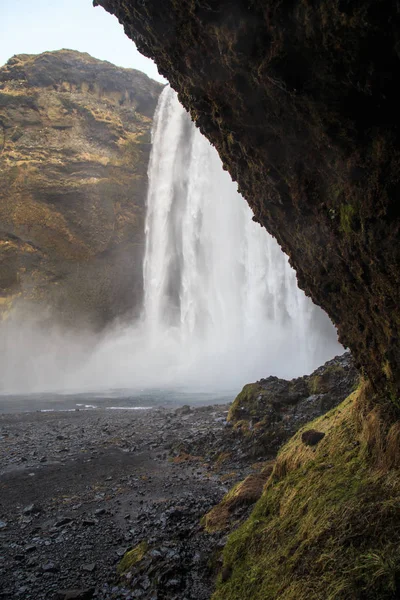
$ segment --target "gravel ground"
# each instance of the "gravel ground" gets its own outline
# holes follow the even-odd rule
[[[229,465],[230,481],[224,484],[226,473],[223,468],[217,473],[212,465],[199,458],[191,457],[184,461],[172,457],[178,446],[201,448],[201,439],[216,441],[223,433],[228,406],[219,405],[191,410],[184,407],[176,410],[156,409],[145,411],[102,411],[96,410],[50,413],[0,414],[0,598],[41,599],[93,598],[100,599],[122,598],[206,600],[211,595],[215,566],[209,558],[224,546],[223,534],[206,535],[200,525],[200,519],[224,494],[234,481],[241,479],[245,474],[243,465]],[[126,552],[145,540],[150,550],[141,574],[132,579],[116,577],[117,565]]]

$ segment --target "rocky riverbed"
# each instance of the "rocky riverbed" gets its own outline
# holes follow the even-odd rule
[[[246,475],[251,466],[241,463],[235,470],[231,460],[224,471],[223,464],[216,465],[210,460],[179,453],[179,445],[201,447],[201,439],[220,436],[226,427],[227,405],[192,409],[184,407],[176,410],[156,409],[144,411],[83,411],[48,413],[5,414],[0,416],[1,471],[0,476],[0,597],[28,599],[67,598],[187,598],[206,599],[210,596],[214,567],[209,557],[225,542],[222,534],[209,535],[203,532],[199,519],[220,499],[233,483]],[[126,552],[143,542],[151,547],[145,572],[134,582],[130,576],[117,577],[117,566]]]

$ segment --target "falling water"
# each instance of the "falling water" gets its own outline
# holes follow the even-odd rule
[[[130,326],[111,331],[99,341],[55,331],[50,335],[43,330],[22,328],[19,336],[11,322],[0,367],[0,385],[6,390],[32,391],[57,390],[161,389],[211,390],[236,390],[246,383],[272,374],[287,378],[305,374],[343,350],[337,341],[335,330],[326,315],[298,290],[295,274],[276,242],[265,230],[252,221],[252,213],[223,168],[217,152],[194,126],[172,90],[167,86],[161,95],[154,122],[152,155],[149,167],[149,187],[147,200],[146,247],[144,263],[144,305],[141,319]],[[22,364],[24,377],[19,376]]]
[[[272,373],[288,376],[305,373],[340,350],[334,329],[327,317],[298,289],[295,274],[275,240],[263,229],[252,221],[252,212],[223,168],[217,152],[195,127],[172,89],[167,86],[162,93],[155,117],[153,133],[153,148],[149,169],[149,188],[147,204],[146,249],[144,264],[145,297],[143,318],[148,344],[153,347],[163,346],[166,340],[173,341],[174,373],[184,380],[196,371],[198,379],[226,378],[226,382],[239,380],[243,382]]]

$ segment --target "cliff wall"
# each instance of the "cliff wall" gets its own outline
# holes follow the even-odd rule
[[[87,324],[98,329],[114,318],[137,311],[141,302],[145,204],[152,118],[162,86],[138,71],[123,69],[75,51],[63,50],[39,55],[17,55],[0,68],[0,312],[4,318],[17,302],[45,309],[68,325]]]
[[[214,0],[94,0],[96,4],[115,14],[143,54],[154,59],[203,133],[215,145],[225,165],[254,212],[254,219],[275,236],[296,270],[300,287],[326,310],[338,328],[341,343],[350,348],[359,365],[363,365],[374,386],[397,403],[400,380],[400,292],[399,208],[400,161],[398,115],[399,93],[395,75],[399,69],[400,34],[398,5],[394,2],[383,3],[376,0],[317,2],[308,1]]]

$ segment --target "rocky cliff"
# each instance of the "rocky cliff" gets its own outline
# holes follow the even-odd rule
[[[63,50],[36,55],[17,55],[0,69],[0,310],[3,316],[20,299],[52,311],[67,324],[87,323],[97,329],[114,318],[136,310],[140,304],[142,289],[142,257],[144,245],[144,215],[152,118],[162,86],[138,71],[119,68],[76,51]]]
[[[400,17],[397,3],[374,0],[324,2],[240,0],[145,0],[94,0],[117,16],[142,53],[155,59],[162,74],[167,77],[205,136],[215,145],[223,161],[254,212],[254,218],[275,236],[297,270],[299,286],[326,310],[338,328],[341,342],[350,348],[358,363],[363,365],[374,386],[397,403],[400,380],[400,279],[399,212],[396,200],[400,189],[398,107],[399,92],[395,75],[399,69]]]

